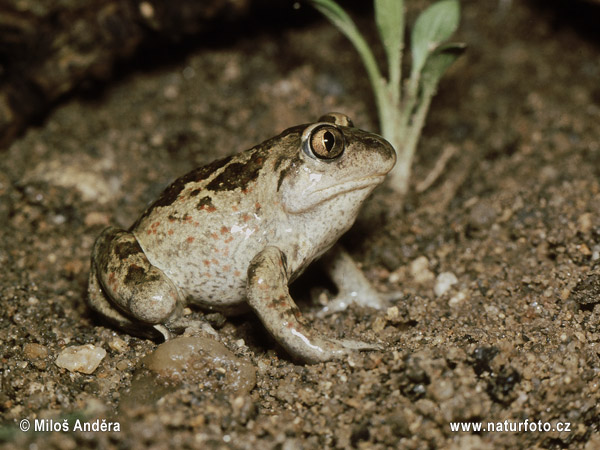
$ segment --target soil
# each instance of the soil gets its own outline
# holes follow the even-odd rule
[[[344,111],[363,129],[376,130],[376,116],[368,81],[354,50],[336,30],[317,16],[308,22],[247,27],[242,34],[212,45],[199,44],[158,63],[126,68],[121,76],[101,88],[71,96],[55,107],[42,124],[30,128],[2,154],[0,165],[0,293],[2,300],[0,328],[0,440],[5,448],[328,448],[487,449],[491,448],[600,449],[600,127],[600,39],[573,10],[550,8],[546,2],[464,2],[459,38],[469,49],[444,77],[431,109],[414,166],[414,185],[425,178],[448,145],[459,149],[434,184],[422,194],[413,190],[398,217],[387,217],[382,206],[390,197],[386,189],[377,192],[344,242],[374,285],[383,293],[400,293],[386,311],[355,307],[326,317],[317,316],[324,296],[310,294],[323,281],[309,274],[294,285],[303,314],[324,334],[382,342],[385,350],[357,354],[342,360],[312,365],[297,364],[276,346],[252,314],[233,319],[211,318],[227,356],[245,372],[233,390],[207,355],[202,376],[157,377],[144,371],[144,357],[153,353],[159,342],[133,337],[102,324],[85,305],[90,250],[97,235],[108,223],[127,228],[170,181],[192,168],[249,147],[293,125],[312,121],[327,111]],[[107,353],[93,373],[70,372],[54,362],[64,348],[86,344],[102,347]],[[76,421],[118,423],[120,431],[73,431]],[[34,423],[65,424],[70,431],[19,431],[22,418]],[[482,424],[486,431],[452,431],[454,423]],[[359,23],[374,38],[372,18],[367,14]],[[491,432],[488,422],[509,427],[504,431]]]

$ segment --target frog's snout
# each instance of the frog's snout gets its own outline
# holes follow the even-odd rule
[[[382,137],[377,135],[373,135],[365,140],[365,146],[370,149],[374,159],[378,160],[374,162],[383,175],[384,175],[391,171],[395,164],[397,159],[396,152],[391,144],[387,140]]]
[[[393,168],[396,162],[397,158],[396,152],[393,146],[388,141],[383,138],[381,138],[382,143],[384,148],[384,152],[389,162],[389,167],[388,172]]]

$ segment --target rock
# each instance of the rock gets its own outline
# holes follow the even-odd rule
[[[253,388],[256,382],[256,375],[254,367],[249,363],[237,357],[222,344],[210,338],[198,337],[179,337],[168,341],[158,346],[154,352],[144,358],[143,362],[147,368],[161,377],[170,379],[171,381],[203,384],[206,389],[219,390],[224,390],[240,394],[248,392]]]
[[[577,222],[577,230],[583,234],[587,234],[592,230],[593,224],[593,218],[591,213],[587,212],[578,217]]]
[[[595,272],[591,272],[581,280],[580,280],[571,293],[570,298],[582,306],[599,303],[600,301],[600,273]]]
[[[99,365],[102,360],[106,355],[106,352],[103,348],[95,346],[91,344],[68,347],[61,351],[55,362],[57,366],[64,368],[72,372],[76,371],[88,374],[93,373]]]
[[[420,256],[411,262],[409,270],[411,275],[418,284],[424,284],[429,282],[433,280],[435,276],[428,268],[429,264],[428,259],[424,256]]]
[[[28,360],[39,359],[45,358],[48,354],[48,351],[46,347],[40,344],[34,343],[28,343],[24,345],[23,350],[24,355]]]
[[[439,297],[448,291],[454,284],[458,283],[457,277],[451,272],[443,272],[438,275],[435,282],[434,289],[435,295]]]
[[[487,228],[493,224],[496,218],[497,214],[492,204],[486,201],[480,201],[471,208],[469,215],[469,223],[473,228],[478,229],[483,229]]]

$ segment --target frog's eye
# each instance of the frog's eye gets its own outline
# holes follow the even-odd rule
[[[323,125],[312,130],[311,134],[308,139],[308,144],[311,152],[318,158],[328,160],[339,157],[342,153],[345,146],[343,134],[338,128],[328,125]]]

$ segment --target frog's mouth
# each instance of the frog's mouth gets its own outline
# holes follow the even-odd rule
[[[355,180],[344,182],[331,186],[326,186],[315,190],[308,195],[313,195],[321,193],[325,194],[324,200],[330,199],[342,194],[350,192],[374,187],[382,182],[386,174],[379,175],[373,175]]]
[[[286,212],[293,214],[301,214],[315,207],[332,200],[337,197],[355,192],[364,191],[369,190],[365,193],[360,193],[360,198],[354,198],[349,201],[348,208],[354,206],[358,207],[370,192],[373,189],[382,182],[386,174],[377,174],[361,178],[337,183],[327,186],[321,186],[317,189],[306,189],[300,198],[294,198],[294,202],[286,203]]]

